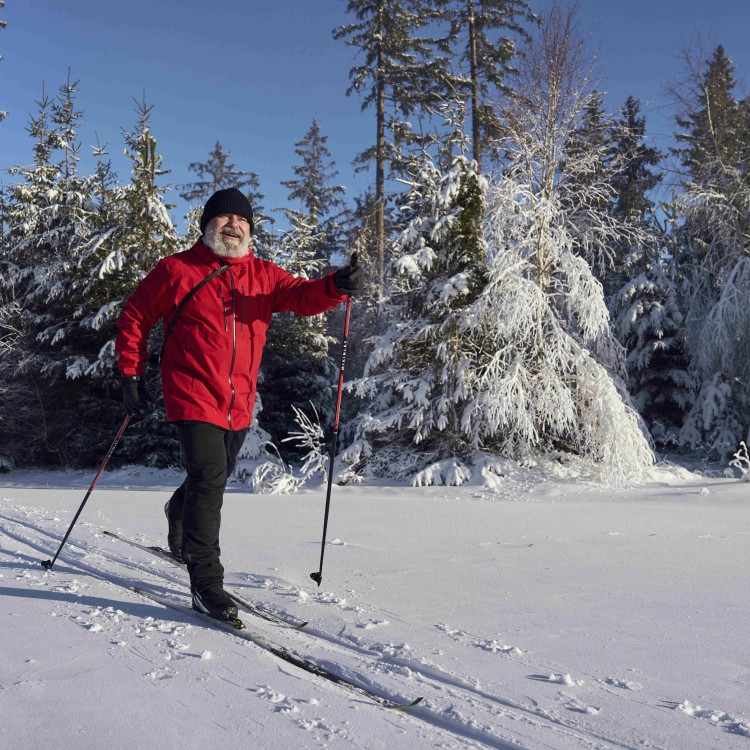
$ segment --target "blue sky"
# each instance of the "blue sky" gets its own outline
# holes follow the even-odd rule
[[[85,112],[79,133],[84,144],[83,169],[96,138],[107,144],[122,183],[128,180],[121,133],[135,124],[134,97],[154,104],[152,126],[173,185],[191,181],[188,163],[205,160],[217,139],[229,152],[237,168],[259,173],[267,209],[285,205],[288,191],[278,183],[293,177],[294,147],[316,118],[336,161],[341,184],[347,185],[349,197],[362,191],[372,175],[353,175],[352,158],[373,141],[373,117],[360,111],[360,98],[345,95],[355,51],[332,39],[331,29],[348,22],[345,0],[227,0],[214,4],[199,0],[130,0],[126,4],[93,0],[9,0],[0,15],[10,25],[0,33],[0,108],[10,112],[0,127],[0,169],[31,162],[31,142],[24,128],[46,81],[47,94],[54,95],[71,67],[72,79],[80,81],[79,107]],[[665,95],[665,87],[686,72],[680,53],[699,37],[708,53],[721,42],[735,63],[739,80],[750,84],[750,4],[745,0],[579,0],[580,24],[589,36],[608,110],[615,111],[630,94],[642,100],[650,137],[662,148],[670,143],[674,118]],[[541,13],[548,5],[548,0],[531,0],[532,9]],[[184,228],[180,209],[174,213],[179,229]]]

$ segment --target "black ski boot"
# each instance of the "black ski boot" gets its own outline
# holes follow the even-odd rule
[[[216,585],[201,591],[193,591],[193,608],[219,620],[232,621],[238,619],[238,611],[237,606],[224,590],[221,585]]]
[[[167,541],[170,552],[178,562],[184,562],[182,556],[183,525],[181,518],[175,518],[170,515],[170,500],[164,505],[164,509],[168,522],[168,536]]]

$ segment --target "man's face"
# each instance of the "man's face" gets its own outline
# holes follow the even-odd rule
[[[219,255],[225,257],[243,257],[249,252],[250,238],[250,225],[246,218],[232,214],[222,214],[211,219],[206,226],[204,234],[204,243]]]

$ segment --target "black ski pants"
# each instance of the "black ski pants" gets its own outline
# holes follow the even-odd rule
[[[219,537],[223,497],[227,481],[234,469],[239,451],[248,429],[235,431],[224,429],[212,424],[196,421],[183,421],[175,423],[181,446],[187,477],[170,499],[169,514],[172,518],[182,518],[183,526],[182,556],[187,565],[193,590],[203,591],[216,585],[223,586],[224,569],[220,561],[220,550]]]

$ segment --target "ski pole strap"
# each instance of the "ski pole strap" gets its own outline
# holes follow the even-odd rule
[[[159,362],[160,364],[164,354],[167,341],[175,326],[177,320],[185,306],[196,293],[205,285],[213,279],[230,268],[232,264],[226,264],[215,270],[203,279],[186,294],[180,302],[165,334],[159,356]]]

